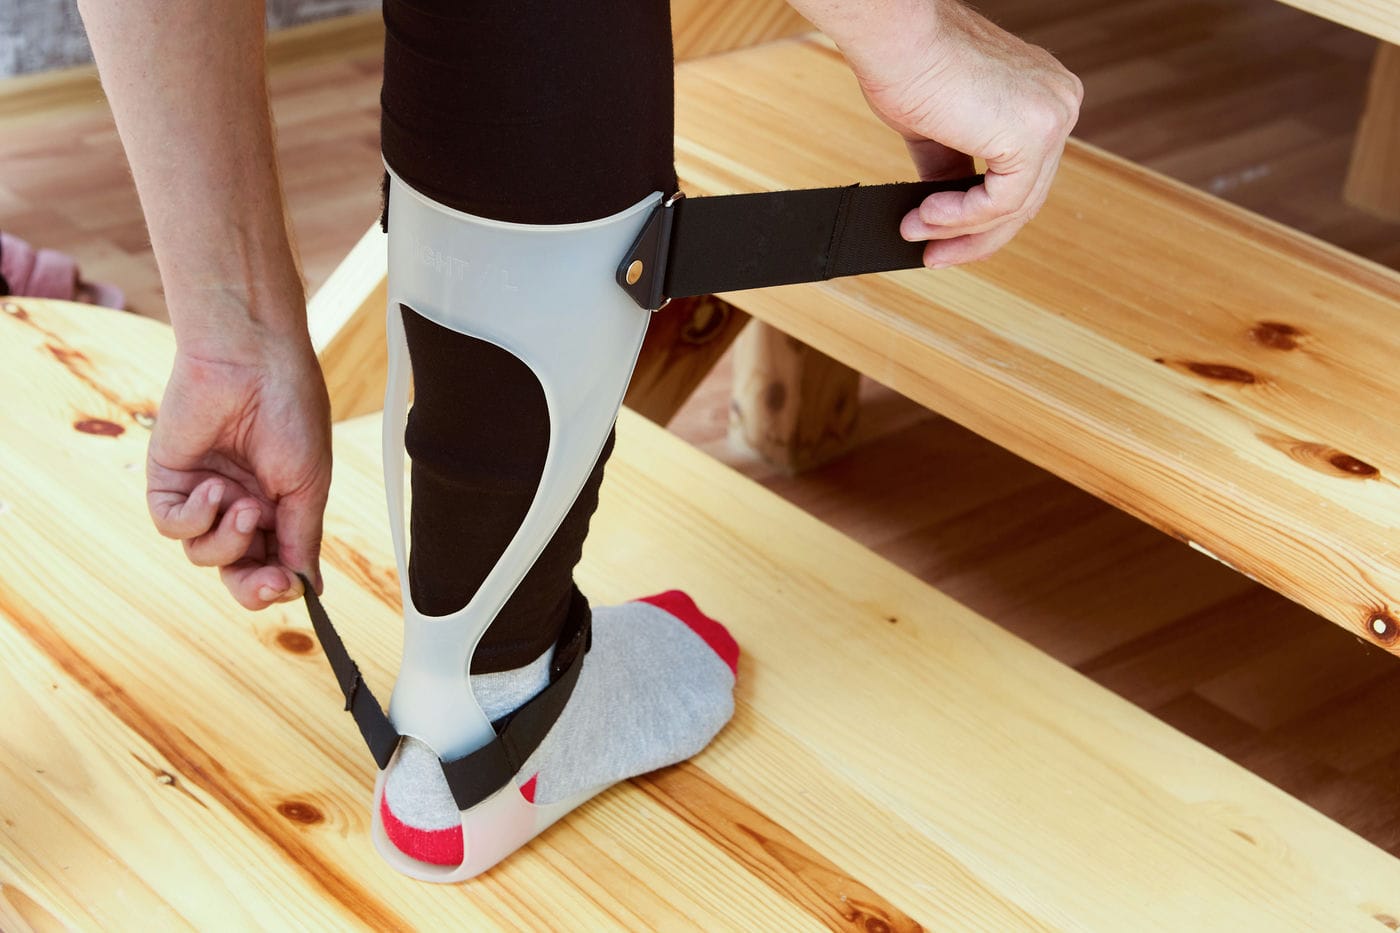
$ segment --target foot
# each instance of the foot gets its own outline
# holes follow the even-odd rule
[[[525,799],[540,805],[597,792],[624,779],[689,758],[705,747],[731,717],[739,649],[724,626],[702,614],[686,593],[671,591],[645,599],[593,610],[593,641],[571,698],[552,730],[515,778]],[[429,864],[455,866],[464,859],[460,816],[433,751],[411,737],[404,742],[386,780],[380,811],[386,835],[406,855]],[[492,721],[520,706],[547,685],[551,649],[531,664],[513,671],[471,677],[472,690]]]

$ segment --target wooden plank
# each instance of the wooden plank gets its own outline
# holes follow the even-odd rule
[[[1400,44],[1400,0],[1281,0],[1286,4],[1394,44]]]
[[[1400,916],[1400,863],[1252,775],[1163,725],[636,416],[625,413],[579,582],[602,603],[678,585],[733,628],[744,649],[735,722],[697,760],[607,792],[477,883],[453,887],[418,885],[387,870],[367,843],[371,767],[298,606],[248,615],[232,605],[209,572],[186,566],[179,548],[148,530],[139,467],[159,378],[174,350],[164,326],[98,309],[28,300],[0,312],[0,432],[14,443],[0,462],[0,659],[7,671],[0,683],[0,769],[8,817],[0,826],[0,915],[39,930],[54,924],[109,928],[134,912],[157,927],[452,928],[810,929],[831,928],[1331,929]],[[384,514],[374,418],[337,425],[337,475],[326,525],[327,602],[373,687],[385,694],[398,656],[396,588]]]
[[[325,377],[332,407],[332,419],[338,421],[382,409],[387,361],[385,330],[387,239],[377,223],[371,226],[307,304],[308,330]]]
[[[774,39],[788,37],[810,31],[812,26],[783,0],[671,0],[673,47],[676,59],[681,61],[749,46]]]
[[[1400,276],[1077,142],[1067,152],[1055,191],[1039,218],[996,258],[973,269],[911,272],[733,294],[725,297],[752,314],[1216,557],[1377,644],[1400,649],[1400,572],[1393,532],[1400,520],[1400,425],[1391,415],[1400,397],[1400,337],[1392,324],[1400,301]],[[911,175],[902,143],[871,116],[835,49],[820,39],[781,42],[681,66],[678,76],[678,160],[687,190],[703,194],[897,179]]]
[[[80,65],[71,67],[0,79],[0,118],[7,121],[48,116],[57,110],[88,107],[105,99],[95,66]]]
[[[1366,105],[1353,146],[1344,192],[1347,201],[1383,218],[1400,221],[1400,45],[1379,43],[1372,66]]]

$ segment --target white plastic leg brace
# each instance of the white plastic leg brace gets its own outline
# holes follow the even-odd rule
[[[589,476],[615,420],[650,318],[614,282],[614,270],[661,196],[659,192],[613,216],[586,223],[551,226],[512,224],[480,218],[439,205],[404,184],[391,170],[388,227],[388,380],[383,422],[384,469],[391,527],[405,613],[403,659],[388,713],[399,734],[420,739],[446,761],[459,758],[490,742],[495,732],[472,694],[467,673],[478,642],[556,531]],[[550,420],[548,452],[535,498],[515,535],[468,605],[450,615],[430,618],[418,612],[410,595],[404,527],[404,430],[411,376],[400,304],[439,325],[496,344],[526,362],[542,386]],[[379,852],[397,869],[422,880],[453,882],[477,875],[510,854],[589,795],[540,807],[525,800],[513,780],[485,801],[461,813],[465,858],[458,868],[431,866],[407,857],[387,838],[379,818],[385,773],[381,771],[375,793],[374,836]]]

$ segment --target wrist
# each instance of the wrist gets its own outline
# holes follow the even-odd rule
[[[956,0],[891,0],[891,2],[871,5],[871,15],[863,15],[839,22],[824,30],[837,45],[862,86],[888,87],[935,68],[943,57],[946,44],[942,41],[951,23],[967,10]]]
[[[227,283],[210,283],[202,286],[182,286],[168,294],[170,314],[179,354],[203,359],[243,364],[261,364],[270,358],[283,356],[289,351],[314,354],[307,329],[304,293],[299,287],[270,292],[264,285],[235,285]]]
[[[180,348],[188,347],[204,355],[243,356],[259,353],[267,342],[306,340],[305,292],[291,247],[280,222],[269,229],[245,230],[239,223],[230,223],[224,236],[197,236],[165,249],[157,249],[170,319]]]

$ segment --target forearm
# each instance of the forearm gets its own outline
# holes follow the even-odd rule
[[[286,229],[274,151],[265,78],[263,4],[254,0],[80,0],[80,7],[143,206],[178,342],[185,351],[216,354],[236,353],[262,338],[305,335],[305,315],[302,287]]]
[[[930,56],[946,19],[952,17],[960,19],[969,12],[955,0],[787,0],[793,7],[838,45],[855,73],[862,78],[879,78],[892,67],[907,67],[916,62],[923,62]]]

